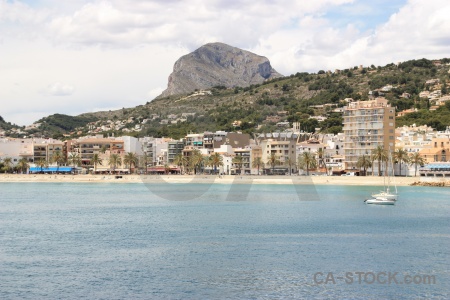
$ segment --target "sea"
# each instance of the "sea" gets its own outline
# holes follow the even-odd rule
[[[0,299],[450,299],[450,188],[399,186],[399,199],[394,206],[366,205],[363,200],[381,188],[371,186],[234,184],[114,183],[0,183]]]

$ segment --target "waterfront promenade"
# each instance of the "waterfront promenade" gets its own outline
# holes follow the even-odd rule
[[[294,182],[297,184],[314,184],[337,185],[376,186],[384,186],[384,178],[376,176],[281,176],[231,175],[223,176],[201,175],[194,176],[190,175],[122,175],[117,176],[113,175],[78,175],[34,174],[0,174],[0,182],[97,182],[134,183],[150,183],[153,181],[159,181],[163,180],[169,183],[188,183],[192,182],[199,183],[211,183],[214,177],[214,183],[221,184],[246,183],[259,184],[291,184]],[[408,186],[420,181],[420,177],[395,177],[395,184],[398,186]]]

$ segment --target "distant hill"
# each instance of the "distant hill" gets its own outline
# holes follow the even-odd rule
[[[20,126],[5,121],[1,115],[0,117],[0,129],[3,130],[7,131],[12,129],[15,128],[20,128]]]
[[[173,71],[169,77],[167,89],[158,98],[175,95],[186,94],[198,90],[209,89],[215,86],[223,86],[227,88],[237,87],[247,87],[253,84],[261,84],[266,80],[281,77],[283,76],[274,70],[267,58],[244,50],[221,43],[210,43],[203,46],[191,53],[183,56],[175,62]]]
[[[98,119],[94,117],[82,116],[72,116],[61,114],[55,114],[45,117],[35,123],[40,123],[38,130],[42,135],[57,138],[61,138],[63,134],[69,133],[77,128],[84,127],[90,122],[97,121]]]
[[[294,122],[300,122],[302,130],[313,133],[317,127],[324,133],[336,133],[342,131],[342,113],[332,111],[347,104],[344,99],[365,100],[370,98],[369,91],[374,96],[385,96],[397,112],[415,107],[418,111],[396,119],[396,126],[416,124],[420,125],[427,124],[438,130],[443,130],[450,125],[450,101],[439,108],[434,107],[435,101],[421,96],[423,92],[449,94],[447,86],[450,82],[449,65],[450,59],[442,59],[438,61],[420,59],[382,66],[352,67],[334,72],[320,70],[317,74],[301,72],[284,77],[274,78],[251,86],[228,88],[219,85],[209,89],[207,93],[195,92],[159,98],[139,106],[112,111],[103,111],[83,114],[75,117],[56,114],[40,120],[43,124],[34,132],[45,136],[60,135],[64,133],[75,132],[72,137],[89,134],[105,134],[160,137],[165,136],[180,138],[191,132],[214,131],[219,130],[234,131],[238,130],[248,133],[283,131],[283,127],[277,126],[277,122],[288,122],[289,126]],[[323,122],[312,117],[323,116],[327,118]],[[89,122],[93,123],[88,127]]]

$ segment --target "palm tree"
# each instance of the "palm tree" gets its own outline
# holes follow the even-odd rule
[[[295,165],[295,161],[289,157],[286,159],[286,163],[289,167],[289,174],[291,177],[292,173],[292,166]]]
[[[217,174],[217,167],[222,166],[223,166],[223,156],[218,153],[213,153],[210,157],[210,162],[214,169],[214,173]]]
[[[51,161],[55,163],[56,163],[57,167],[57,171],[58,173],[59,166],[65,162],[65,158],[63,153],[61,151],[58,151],[54,152],[51,158]]]
[[[272,175],[274,175],[274,169],[277,164],[278,166],[280,162],[276,154],[275,153],[271,153],[271,154],[268,159],[267,163],[271,166],[272,170]]]
[[[299,155],[298,163],[300,169],[305,170],[306,170],[307,174],[308,176],[309,174],[309,169],[314,168],[316,167],[317,163],[315,157],[312,153],[306,151]]]
[[[410,160],[409,161],[409,157],[407,151],[402,148],[399,149],[397,149],[394,153],[394,159],[399,163],[400,173],[399,175],[401,176],[402,175],[401,173],[402,167],[401,169],[402,163],[408,164]]]
[[[11,157],[7,157],[3,159],[3,162],[5,173],[11,169],[12,165],[12,159]]]
[[[423,165],[426,163],[424,158],[421,156],[419,152],[414,152],[414,153],[410,155],[410,162],[415,165],[415,176],[417,176],[417,166],[420,165],[422,166]]]
[[[43,172],[43,168],[47,168],[48,167],[48,163],[45,159],[41,158],[36,162],[35,161],[36,166],[40,167],[40,171]]]
[[[101,153],[105,154],[107,149],[106,145],[102,145],[101,149],[100,150]]]
[[[237,156],[233,157],[232,162],[233,164],[237,165],[239,172],[240,175],[242,175],[241,172],[241,170],[243,162],[243,156],[241,155],[235,155]]]
[[[260,167],[264,167],[264,162],[263,162],[261,157],[255,157],[255,158],[252,163],[252,167],[256,167],[258,172],[257,172],[259,176],[260,174]]]
[[[212,166],[212,164],[210,156],[203,156],[202,163],[202,165],[205,169],[205,167]]]
[[[174,164],[180,167],[180,172],[182,175],[183,166],[185,165],[186,161],[186,157],[184,157],[182,153],[180,153],[176,155],[173,162]]]
[[[138,158],[135,153],[129,152],[125,154],[124,160],[124,164],[129,166],[129,172],[131,175],[131,170],[132,166],[136,166],[136,165],[138,162]]]
[[[114,173],[117,166],[122,164],[122,160],[120,156],[117,154],[114,153],[110,155],[108,162],[112,169]]]
[[[96,153],[92,156],[92,160],[91,158],[90,163],[94,165],[94,174],[96,173],[97,167],[98,164],[102,164],[103,160],[98,153]]]
[[[194,174],[197,174],[198,168],[199,167],[200,167],[203,162],[203,156],[199,150],[197,149],[195,149],[191,154],[190,158],[189,159],[189,163],[194,170]]]
[[[319,148],[317,151],[317,153],[318,163],[319,167],[323,165],[325,169],[326,170],[327,170],[327,166],[325,160],[324,161],[325,154],[325,150],[323,148]]]
[[[387,161],[387,156],[388,158],[387,152],[382,145],[378,145],[372,152],[372,160],[374,161],[378,161],[378,176],[381,176],[381,163]]]
[[[357,166],[359,169],[363,168],[363,171],[365,177],[366,175],[366,169],[372,167],[372,161],[369,155],[363,155],[359,157],[357,162]]]
[[[81,161],[80,157],[78,153],[70,153],[68,159],[68,164],[74,166],[79,166],[81,165]]]
[[[168,174],[170,171],[170,166],[168,164],[164,164],[164,168],[165,174]]]
[[[145,151],[144,154],[139,157],[139,165],[141,169],[144,168],[144,174],[147,174],[148,170],[147,171],[148,159],[149,157],[147,153]]]
[[[17,166],[17,167],[22,173],[26,173],[28,168],[30,167],[28,163],[28,160],[26,158],[22,158],[18,161]]]

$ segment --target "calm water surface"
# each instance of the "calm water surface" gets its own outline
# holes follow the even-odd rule
[[[320,201],[300,201],[296,190],[290,185],[252,185],[249,193],[239,194],[239,189],[229,198],[230,185],[212,185],[205,194],[195,200],[179,201],[179,194],[189,194],[196,185],[168,184],[150,186],[142,184],[22,183],[0,183],[0,299],[298,299],[450,299],[450,190],[443,188],[405,187],[400,189],[401,198],[395,206],[367,206],[362,202],[377,187],[325,186],[303,186],[300,191],[306,194],[317,191]],[[436,284],[358,283],[358,275],[352,272],[397,273],[396,280],[402,282],[405,275],[435,276]],[[324,274],[315,278],[324,281],[330,272],[335,280],[320,284],[313,280],[317,271]],[[350,284],[343,279],[347,271],[353,273],[354,282]],[[166,200],[176,193],[178,201]]]

